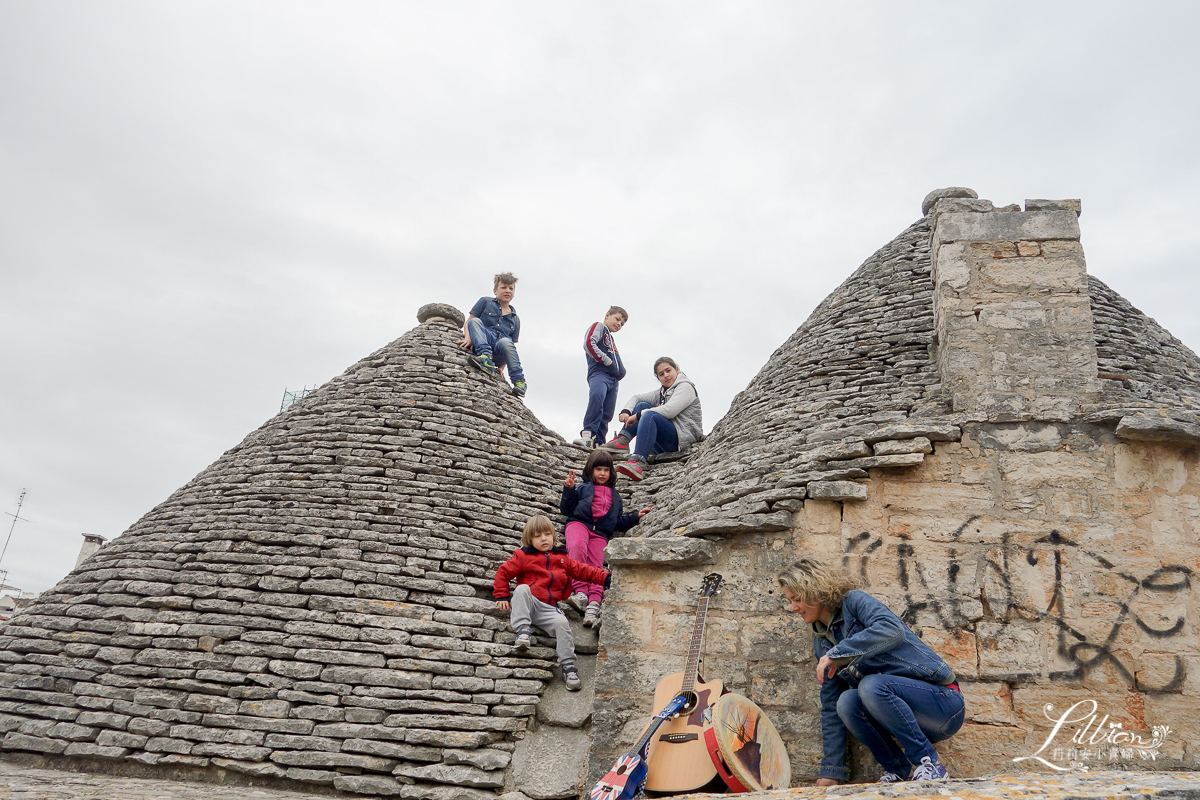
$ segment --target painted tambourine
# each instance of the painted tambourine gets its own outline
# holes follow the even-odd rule
[[[711,756],[719,774],[732,791],[741,792],[788,788],[790,784],[790,763],[785,746],[776,729],[764,712],[754,703],[740,694],[730,693],[719,697],[713,709],[712,726],[705,731],[705,738]]]

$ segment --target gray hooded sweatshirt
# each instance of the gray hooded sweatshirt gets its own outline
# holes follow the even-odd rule
[[[702,414],[701,405],[696,388],[683,372],[679,372],[672,386],[635,395],[627,400],[622,407],[623,412],[632,413],[634,407],[640,402],[650,403],[654,411],[671,420],[675,428],[679,441],[679,450],[702,439]]]

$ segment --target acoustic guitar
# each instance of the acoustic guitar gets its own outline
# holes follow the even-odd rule
[[[647,770],[646,757],[646,749],[653,735],[664,720],[678,712],[685,705],[686,699],[678,695],[660,712],[654,717],[647,729],[629,752],[619,757],[610,771],[595,785],[590,793],[590,800],[631,800],[641,794],[645,784]]]
[[[660,680],[655,690],[654,707],[661,708],[681,694],[687,702],[676,716],[661,725],[655,733],[647,750],[648,771],[646,789],[655,793],[678,794],[696,790],[711,782],[718,775],[704,738],[704,730],[712,725],[713,706],[724,690],[721,681],[698,682],[698,672],[709,600],[716,594],[723,579],[721,575],[712,572],[703,579],[687,661],[683,672],[670,674]]]

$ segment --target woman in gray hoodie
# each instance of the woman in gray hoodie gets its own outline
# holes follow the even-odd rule
[[[624,427],[604,448],[617,455],[629,455],[626,462],[617,464],[616,471],[632,480],[642,480],[647,466],[647,458],[650,454],[677,451],[703,439],[701,405],[696,388],[670,357],[661,357],[654,363],[654,372],[661,385],[660,389],[635,395],[624,403],[619,418]],[[630,444],[636,439],[636,443],[631,450]]]

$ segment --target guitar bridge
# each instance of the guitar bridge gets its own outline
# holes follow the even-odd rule
[[[670,743],[681,743],[698,740],[698,733],[676,733],[664,734],[659,737],[659,741]]]

